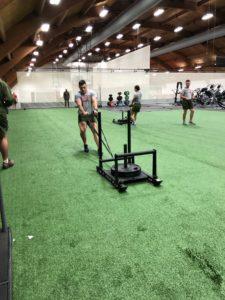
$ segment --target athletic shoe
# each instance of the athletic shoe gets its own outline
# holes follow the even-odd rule
[[[183,122],[183,125],[187,126],[187,123]]]
[[[193,122],[189,122],[190,125],[197,125]]]
[[[8,163],[3,162],[2,167],[4,169],[6,169],[10,168],[14,166],[14,161],[13,160],[9,160]]]
[[[89,150],[88,145],[84,145],[84,151],[85,153],[89,153]]]

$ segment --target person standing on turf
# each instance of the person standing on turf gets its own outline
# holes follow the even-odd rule
[[[191,84],[190,80],[186,80],[186,85],[184,89],[182,91],[180,95],[182,105],[183,109],[183,125],[187,125],[186,122],[187,111],[190,110],[190,119],[189,124],[191,125],[195,125],[195,122],[194,124],[193,119],[195,111],[194,109],[192,99],[193,101],[193,92],[190,88],[190,84]]]
[[[137,117],[137,115],[140,111],[141,107],[141,104],[142,94],[140,90],[140,86],[138,85],[137,84],[134,88],[135,93],[134,94],[131,106],[130,105],[131,109],[131,120],[133,125],[135,125]]]
[[[75,95],[75,101],[78,107],[78,122],[80,131],[80,135],[84,145],[84,152],[88,153],[89,151],[86,135],[87,125],[90,128],[93,134],[95,142],[98,148],[99,148],[99,142],[97,130],[97,126],[95,116],[98,112],[98,105],[97,96],[95,92],[88,89],[85,81],[81,80],[79,83],[79,87],[80,91]]]
[[[67,89],[63,92],[65,93],[63,95],[65,103],[65,107],[66,107],[70,108],[69,107],[70,93],[69,93]]]
[[[6,135],[8,128],[8,121],[7,119],[8,107],[15,103],[15,100],[12,94],[10,89],[6,83],[0,79],[0,151],[2,155],[3,161],[2,169],[7,169],[14,166],[14,161],[10,160],[8,156],[8,149],[9,149],[7,136]]]

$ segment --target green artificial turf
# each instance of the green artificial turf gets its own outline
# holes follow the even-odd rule
[[[198,111],[196,115],[197,127],[182,126],[180,121],[181,111],[158,111],[141,113],[137,127],[132,128],[133,142],[133,150],[141,151],[156,148],[158,152],[158,167],[159,177],[163,179],[162,187],[157,188],[145,183],[130,186],[125,194],[120,194],[95,171],[97,160],[96,148],[89,132],[88,135],[91,151],[87,156],[82,151],[82,146],[79,135],[75,109],[37,110],[14,111],[9,114],[11,156],[16,162],[15,168],[0,172],[4,193],[7,216],[15,241],[13,245],[14,300],[116,299],[225,299],[225,151],[225,116],[224,112]],[[121,115],[103,111],[103,126],[113,152],[121,152],[126,135],[126,126],[112,125],[112,119]],[[142,157],[137,160],[147,172],[150,168],[150,157]],[[28,235],[34,236],[30,241]]]

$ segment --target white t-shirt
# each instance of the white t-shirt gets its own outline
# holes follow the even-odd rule
[[[79,91],[75,96],[75,101],[79,99],[81,100],[84,111],[88,112],[90,114],[94,113],[93,112],[92,101],[93,97],[95,97],[97,96],[95,92],[91,90],[87,90],[87,93],[83,94]],[[81,112],[79,109],[78,113],[81,114]]]
[[[142,94],[140,91],[138,91],[134,93],[133,99],[133,103],[137,103],[141,104]]]
[[[189,88],[184,88],[181,93],[181,95],[187,98],[187,100],[192,100],[192,95],[193,93],[191,89]]]

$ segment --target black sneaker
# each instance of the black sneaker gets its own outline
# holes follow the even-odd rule
[[[89,150],[88,145],[84,145],[84,151],[85,153],[89,153]]]
[[[3,162],[2,168],[5,169],[6,169],[10,168],[14,166],[14,161],[9,159],[8,162],[8,163]]]

